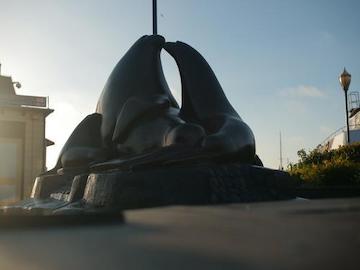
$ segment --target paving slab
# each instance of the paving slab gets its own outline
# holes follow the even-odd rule
[[[360,198],[347,199],[315,200],[297,200],[277,202],[232,204],[209,206],[175,206],[126,211],[124,223],[94,224],[86,224],[79,226],[55,226],[0,228],[0,270],[76,269],[251,269],[360,269]]]

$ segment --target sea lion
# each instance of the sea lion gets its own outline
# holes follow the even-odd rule
[[[85,118],[73,132],[60,153],[57,165],[51,172],[62,167],[69,167],[86,166],[101,161],[110,160],[116,158],[124,158],[152,151],[162,147],[177,144],[192,146],[199,145],[205,134],[203,128],[195,124],[187,123],[179,117],[179,108],[177,103],[170,91],[163,74],[160,58],[160,52],[166,40],[161,36],[143,36],[132,46],[120,60],[113,70],[106,83],[97,104],[96,113]]]
[[[104,146],[110,148],[116,148],[119,156],[138,154],[156,149],[160,147],[178,143],[195,144],[205,133],[201,127],[193,124],[186,124],[179,116],[179,106],[170,91],[163,74],[160,57],[160,52],[165,43],[165,39],[160,35],[142,36],[120,60],[112,72],[101,94],[97,107],[96,112],[102,115],[101,133]]]
[[[180,116],[185,122],[192,123],[202,126],[205,130],[207,135],[203,141],[202,145],[204,149],[212,152],[216,152],[223,158],[235,158],[235,160],[248,163],[253,163],[255,159],[255,141],[254,136],[251,130],[234,109],[226,97],[220,84],[210,66],[200,53],[190,46],[182,42],[167,42],[164,47],[165,49],[175,60],[179,69],[182,87],[182,106],[180,112]]]

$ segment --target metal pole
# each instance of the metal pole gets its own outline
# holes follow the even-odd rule
[[[279,170],[283,170],[283,164],[282,149],[282,142],[281,131],[280,133],[280,163]]]
[[[347,92],[349,91],[344,91],[345,95],[346,114],[347,130],[347,144],[350,144],[350,138],[349,123],[348,108],[348,99]]]
[[[153,35],[157,35],[157,0],[153,0]]]

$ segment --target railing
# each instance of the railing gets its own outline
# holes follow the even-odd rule
[[[349,92],[348,96],[349,100],[348,101],[349,111],[352,111],[350,110],[355,109],[360,108],[360,99],[359,92],[355,91],[351,91],[353,92]]]
[[[48,108],[49,101],[48,97],[35,96],[15,95],[13,96],[1,96],[0,99],[0,105],[11,106],[20,106],[31,107],[44,108]]]
[[[334,137],[339,134],[343,132],[346,132],[346,126],[344,126],[340,128],[335,131],[325,138],[320,145],[324,145],[327,142],[333,137]],[[350,125],[349,128],[351,133],[351,128],[355,128],[359,126],[357,125]]]

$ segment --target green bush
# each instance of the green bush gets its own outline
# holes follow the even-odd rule
[[[314,185],[318,186],[327,185],[360,185],[360,143],[357,143],[345,146],[335,150],[321,152],[320,150],[316,149],[308,153],[303,149],[298,152],[299,160],[297,164],[289,164],[288,168],[288,172],[299,180],[299,182],[305,185]]]

